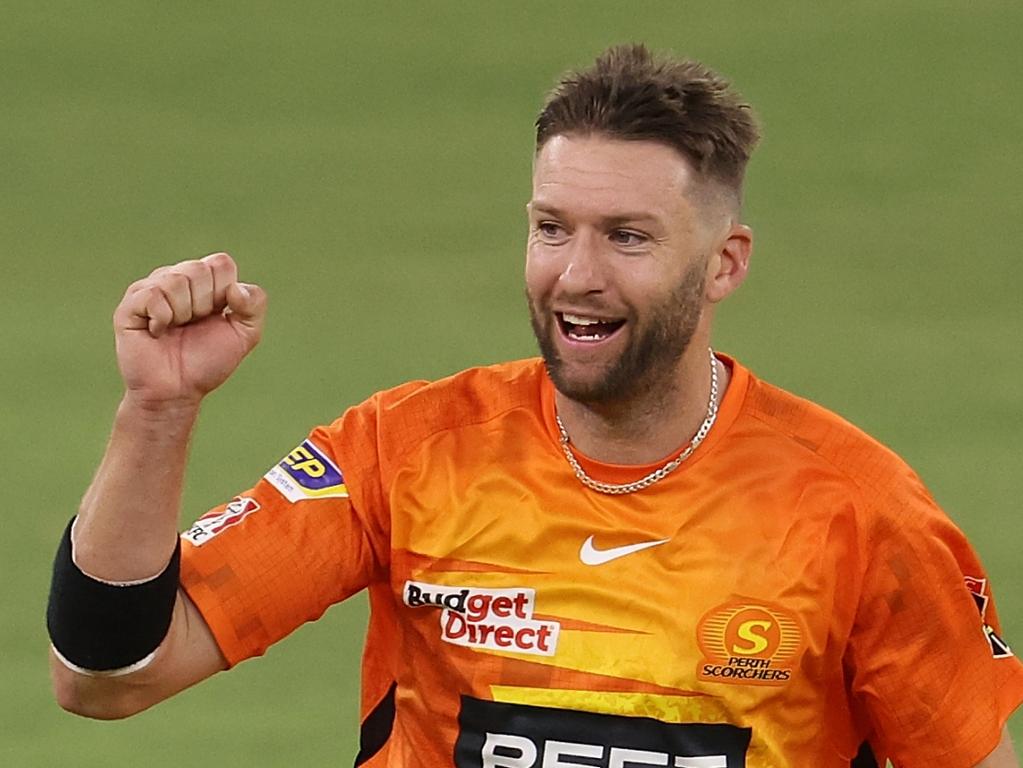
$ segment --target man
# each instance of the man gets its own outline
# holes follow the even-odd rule
[[[563,79],[539,116],[526,266],[528,309],[543,356],[387,390],[312,433],[252,488],[200,518],[179,540],[176,527],[188,438],[204,396],[225,381],[258,340],[267,302],[261,289],[238,281],[236,265],[225,253],[160,269],[130,287],[115,314],[117,356],[126,387],[106,456],[57,555],[49,614],[56,698],[71,711],[102,718],[127,716],[264,650],[336,601],[368,588],[372,613],[363,664],[361,765],[380,766],[764,768],[878,765],[1005,768],[1017,764],[1003,726],[1023,696],[1023,669],[1001,638],[987,577],[969,545],[898,457],[829,412],[760,381],[736,361],[709,349],[714,307],[744,282],[753,236],[740,219],[742,177],[758,132],[749,110],[719,76],[692,62],[656,61],[640,46],[606,51],[591,69]]]

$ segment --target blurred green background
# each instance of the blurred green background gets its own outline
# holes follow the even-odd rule
[[[698,57],[729,75],[760,111],[766,136],[748,175],[748,217],[759,237],[751,279],[721,312],[716,343],[770,380],[832,407],[892,446],[913,464],[981,552],[995,582],[1008,639],[1023,648],[1023,581],[1019,566],[1023,477],[1023,321],[1018,245],[1023,238],[1023,58],[1020,54],[1023,3],[994,1],[625,3],[16,2],[0,11],[0,425],[7,503],[0,547],[3,617],[0,628],[0,766],[246,766],[350,765],[356,749],[358,662],[365,617],[361,600],[339,607],[257,660],[124,723],[93,723],[60,712],[49,695],[43,615],[52,550],[100,458],[119,391],[108,319],[126,284],[159,265],[225,248],[242,263],[242,276],[269,289],[272,315],[263,345],[206,407],[195,440],[182,524],[249,484],[308,431],[379,388],[535,352],[522,300],[521,273],[533,119],[546,88],[567,68],[585,65],[608,43],[635,41]],[[1017,741],[1023,741],[1023,715],[1012,720]]]

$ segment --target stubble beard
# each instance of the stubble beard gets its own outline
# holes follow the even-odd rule
[[[541,307],[527,295],[532,327],[548,373],[557,390],[566,397],[589,406],[610,406],[654,398],[673,387],[678,363],[689,346],[700,322],[705,279],[705,269],[702,260],[693,264],[676,287],[663,302],[649,309],[646,320],[640,325],[630,318],[630,331],[632,338],[624,351],[608,365],[603,375],[571,376],[558,351],[554,336],[561,331],[555,326],[557,322],[549,308]]]

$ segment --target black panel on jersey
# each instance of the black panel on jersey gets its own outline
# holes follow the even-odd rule
[[[455,747],[455,767],[460,768],[481,768],[486,765],[515,763],[524,765],[569,764],[559,759],[564,756],[601,761],[571,764],[603,766],[638,762],[636,752],[642,752],[648,764],[673,765],[676,757],[717,757],[728,768],[745,768],[747,751],[751,738],[751,729],[728,724],[670,723],[645,717],[616,715],[481,700],[462,695],[459,719],[460,732]]]
[[[850,768],[879,768],[876,758],[868,742],[863,742],[856,756],[850,763]]]
[[[392,683],[386,694],[363,721],[360,732],[360,749],[355,761],[354,766],[360,766],[377,754],[383,747],[391,735],[395,714],[395,705],[396,683]]]

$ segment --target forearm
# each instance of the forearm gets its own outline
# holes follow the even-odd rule
[[[189,438],[198,407],[145,408],[127,396],[118,409],[108,447],[96,476],[84,498],[74,532],[74,560],[79,569],[93,577],[114,583],[150,579],[165,570],[178,541],[178,516]],[[72,657],[68,664],[51,650],[51,674],[56,698],[62,707],[78,714],[104,719],[124,717],[144,709],[227,666],[205,622],[185,593],[178,588],[167,633],[125,659],[125,665],[96,666]],[[101,622],[92,630],[86,630],[82,637],[93,637],[86,645],[96,647],[95,632],[105,631]],[[143,621],[128,623],[137,628],[157,620],[155,613]],[[85,625],[94,620],[91,615],[80,620]]]
[[[202,398],[225,381],[260,339],[267,298],[259,287],[237,282],[237,266],[228,254],[220,253],[159,268],[128,287],[113,316],[118,365],[127,390],[116,414],[108,447],[95,477],[82,502],[72,535],[61,540],[55,561],[46,621],[55,653],[51,654],[54,688],[62,707],[94,717],[121,717],[148,706],[224,668],[225,661],[206,622],[179,586],[178,521],[188,444]]]
[[[70,669],[50,651],[50,669],[55,698],[62,708],[80,715],[100,719],[116,719],[126,717],[141,711],[227,667],[226,663],[208,627],[195,607],[183,591],[179,590],[169,631],[150,664],[130,674],[110,676],[83,675]]]
[[[109,444],[99,469],[82,502],[74,533],[74,558],[78,567],[95,578],[119,582],[147,579],[161,572],[167,564],[176,545],[180,504],[189,439],[198,411],[198,404],[185,403],[168,407],[149,407],[126,396],[118,408]]]

